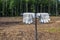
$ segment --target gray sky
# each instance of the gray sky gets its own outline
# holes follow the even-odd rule
[[[59,0],[59,1],[60,1],[60,0]]]

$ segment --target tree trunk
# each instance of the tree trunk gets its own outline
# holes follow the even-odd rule
[[[2,5],[3,5],[2,10],[2,14],[4,17],[4,11],[5,5],[3,0]]]
[[[41,3],[41,8],[40,12],[42,13],[42,5]]]
[[[56,1],[56,17],[58,14],[57,5],[58,7],[57,3],[57,0]]]
[[[48,9],[48,13],[50,13],[50,0],[49,2]]]
[[[26,12],[28,12],[28,3],[26,1]]]
[[[22,0],[20,0],[20,13],[22,13]]]

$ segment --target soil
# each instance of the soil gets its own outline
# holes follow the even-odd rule
[[[34,23],[30,24],[25,24],[21,21],[23,20],[22,17],[0,17],[0,40],[35,40],[35,27]],[[37,19],[38,20],[37,23],[37,36],[38,40],[60,40],[60,17],[51,17],[51,21],[49,23],[43,24],[39,23],[39,20]]]

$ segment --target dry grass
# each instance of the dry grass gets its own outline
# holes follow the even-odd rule
[[[3,17],[1,18],[0,16],[0,40],[35,40],[35,28],[34,24],[26,25],[28,24],[23,24],[22,22],[22,18],[18,17]],[[38,40],[60,40],[60,22],[56,22],[56,21],[60,21],[60,17],[51,17],[51,22],[47,24],[42,24],[38,22],[37,28],[38,30]]]

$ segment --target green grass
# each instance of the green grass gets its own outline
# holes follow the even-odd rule
[[[60,32],[60,28],[55,28],[51,27],[53,28],[38,28],[39,30],[48,32],[52,32],[52,33],[56,32]]]

